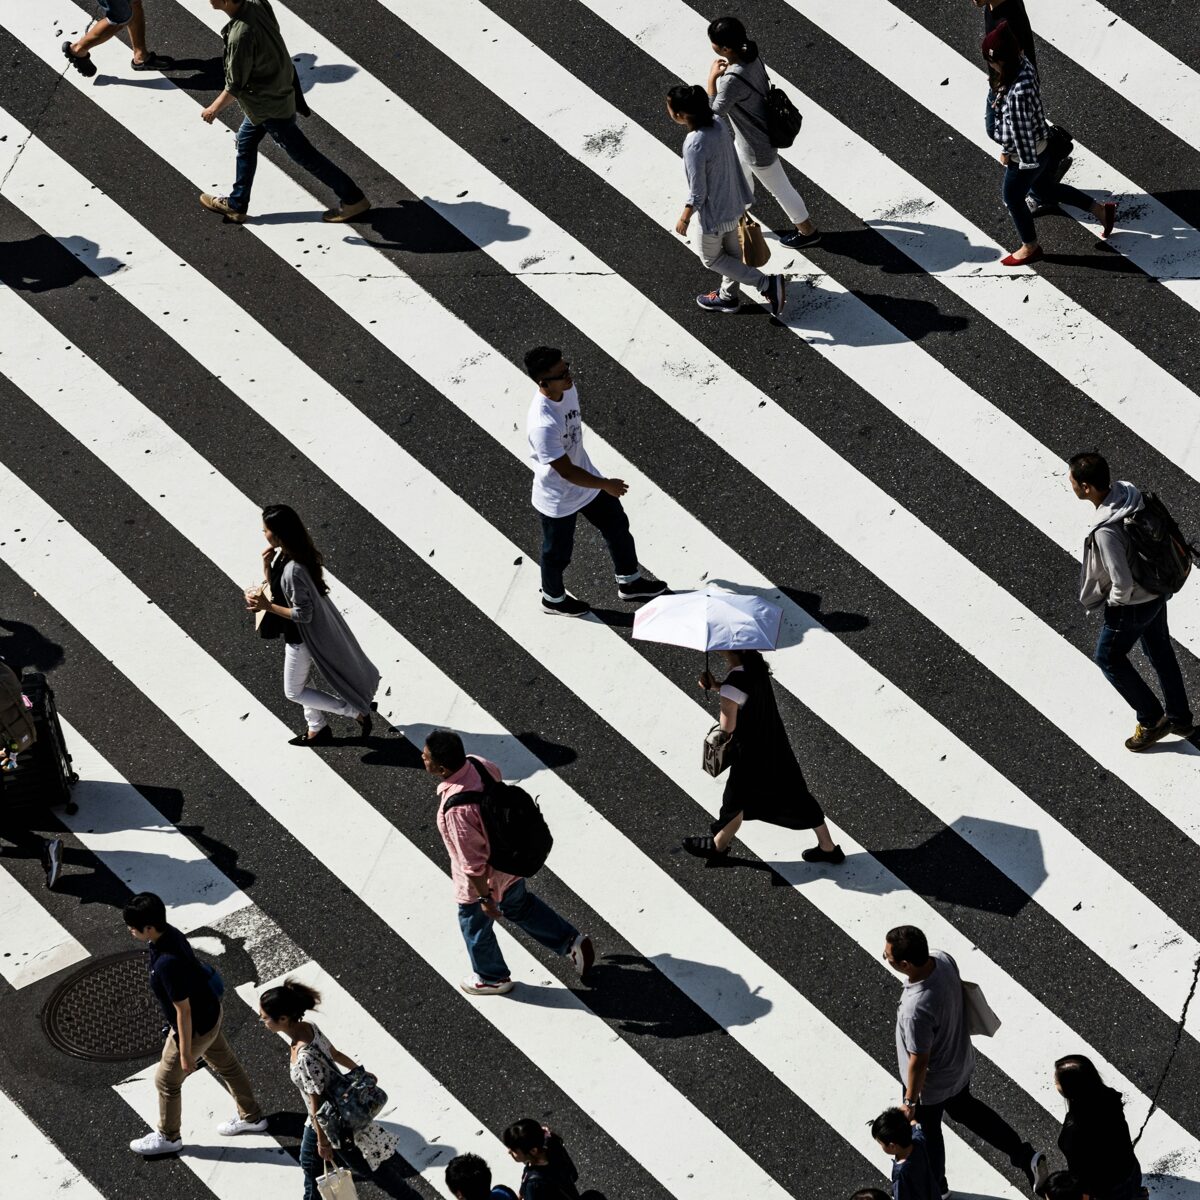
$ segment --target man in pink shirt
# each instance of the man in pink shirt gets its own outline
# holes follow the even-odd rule
[[[467,760],[461,738],[451,731],[435,730],[427,738],[422,755],[426,771],[439,778],[437,827],[450,857],[452,882],[459,909],[459,921],[474,973],[460,983],[463,991],[475,995],[499,995],[511,991],[514,986],[495,935],[493,923],[503,916],[556,954],[569,956],[581,978],[594,962],[595,953],[590,937],[581,933],[526,888],[525,880],[489,866],[489,842],[479,804],[459,804],[447,810],[446,802],[462,793],[482,792],[482,784],[476,767]],[[496,782],[502,774],[495,764],[476,755]]]

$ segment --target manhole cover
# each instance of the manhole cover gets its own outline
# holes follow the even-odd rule
[[[51,1043],[68,1054],[85,1059],[110,1062],[159,1056],[162,1046],[163,1015],[149,987],[146,952],[130,951],[93,961],[64,981],[48,999],[41,1013],[42,1025]]]

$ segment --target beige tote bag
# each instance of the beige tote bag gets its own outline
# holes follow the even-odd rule
[[[760,268],[769,261],[770,251],[760,225],[747,213],[739,217],[738,234],[743,263],[749,267]]]
[[[989,1037],[994,1036],[1002,1022],[989,1005],[979,985],[963,980],[962,985],[964,1012],[969,1035]]]
[[[326,1162],[324,1171],[317,1181],[318,1192],[322,1200],[357,1200],[357,1192],[351,1171],[344,1168],[333,1168]]]

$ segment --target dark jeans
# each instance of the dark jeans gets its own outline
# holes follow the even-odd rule
[[[343,204],[354,204],[363,198],[363,193],[348,175],[312,146],[293,116],[285,119],[268,118],[256,126],[245,117],[236,135],[236,179],[228,198],[231,206],[241,212],[248,211],[251,190],[256,171],[259,145],[267,133],[298,164],[331,189]]]
[[[306,1124],[300,1146],[299,1161],[304,1177],[303,1200],[319,1200],[317,1181],[325,1169],[325,1165],[318,1152],[316,1134],[311,1124]],[[372,1174],[362,1154],[354,1147],[348,1146],[343,1149],[334,1151],[335,1165],[346,1167],[357,1175],[368,1176]]]
[[[561,956],[567,954],[578,935],[578,931],[537,896],[528,891],[524,880],[516,880],[497,904],[503,916],[541,944]],[[494,921],[483,912],[481,902],[459,904],[459,922],[471,963],[477,977],[486,982],[500,982],[509,978],[510,974],[494,932]]]
[[[613,562],[618,582],[630,582],[639,576],[637,555],[627,516],[618,498],[601,491],[597,496],[575,514],[562,517],[541,516],[543,536],[541,559],[541,583],[543,595],[550,600],[560,600],[565,594],[563,574],[571,561],[577,516],[582,515],[599,531],[606,543]]]
[[[1019,236],[1025,245],[1037,242],[1035,221],[1025,203],[1025,196],[1032,191],[1043,205],[1067,204],[1090,213],[1094,200],[1076,188],[1055,180],[1055,171],[1064,156],[1054,153],[1052,145],[1048,147],[1039,157],[1037,169],[1023,170],[1011,162],[1005,169],[1002,190],[1003,199]]]
[[[916,1115],[924,1133],[932,1169],[944,1192],[948,1189],[945,1174],[945,1150],[942,1126],[943,1113],[964,1126],[990,1145],[1008,1156],[1011,1163],[1024,1172],[1032,1184],[1031,1162],[1034,1152],[1033,1146],[1023,1140],[994,1110],[970,1093],[968,1084],[961,1092],[938,1104],[918,1104]]]
[[[1137,605],[1106,605],[1104,612],[1104,626],[1100,632],[1093,657],[1107,679],[1135,711],[1138,722],[1146,727],[1156,724],[1165,713],[1173,721],[1190,724],[1191,715],[1181,671],[1170,639],[1167,616],[1167,596],[1161,596]],[[1129,660],[1129,653],[1139,641],[1156,674],[1163,693],[1162,704]]]

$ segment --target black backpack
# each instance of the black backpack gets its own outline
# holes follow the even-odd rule
[[[1200,561],[1200,547],[1188,543],[1161,499],[1154,492],[1143,492],[1141,508],[1124,518],[1122,523],[1131,551],[1131,569],[1134,579],[1147,590],[1161,595],[1172,594],[1178,591],[1187,580],[1194,560]]]
[[[516,785],[494,780],[482,762],[473,758],[467,758],[477,770],[482,786],[481,792],[460,792],[444,804],[443,811],[466,804],[478,804],[490,845],[489,864],[494,869],[525,878],[531,878],[545,863],[553,844],[552,835],[537,803],[529,793]]]
[[[802,115],[787,95],[768,81],[766,94],[754,86],[744,74],[738,73],[735,77],[740,79],[756,93],[764,96],[768,139],[773,148],[788,148],[793,144],[800,131],[803,119]]]

